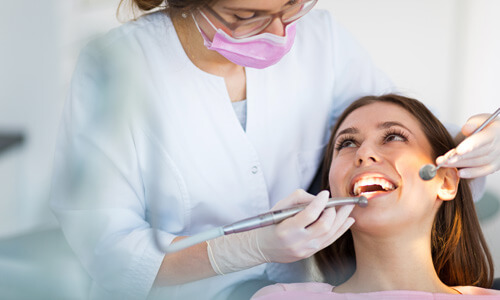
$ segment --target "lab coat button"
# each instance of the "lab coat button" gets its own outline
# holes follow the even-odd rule
[[[253,174],[257,174],[258,172],[258,167],[257,166],[253,166],[251,170],[251,171]]]

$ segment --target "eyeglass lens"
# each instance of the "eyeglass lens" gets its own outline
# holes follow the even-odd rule
[[[233,36],[237,38],[247,37],[252,35],[258,33],[263,30],[271,23],[274,18],[272,14],[251,20],[247,20],[238,24],[238,25],[233,31]],[[299,0],[299,2],[286,9],[281,12],[281,20],[285,25],[299,19],[312,9],[317,0]]]

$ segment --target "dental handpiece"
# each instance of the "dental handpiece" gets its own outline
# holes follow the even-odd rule
[[[272,211],[238,221],[234,223],[199,233],[171,244],[166,249],[162,249],[167,253],[172,253],[190,247],[194,245],[220,236],[247,231],[280,223],[284,220],[293,216],[304,210],[307,205],[302,205],[295,207]],[[365,207],[369,204],[367,198],[363,196],[357,197],[338,197],[330,198],[325,207],[325,209],[330,207],[353,204],[356,204],[361,207]]]
[[[423,180],[427,181],[432,179],[436,176],[437,172],[438,169],[442,167],[443,163],[456,155],[456,148],[454,148],[451,153],[446,160],[436,166],[432,164],[427,164],[421,167],[419,171],[419,175]],[[495,119],[500,113],[500,108],[498,108],[494,113],[475,130],[474,131],[471,135],[473,135],[479,132],[483,129]]]
[[[304,210],[307,205],[303,205],[290,208],[272,211],[242,220],[222,227],[225,235],[235,233],[246,231],[279,223],[286,219],[295,215]],[[352,204],[356,204],[362,207],[366,207],[368,204],[367,198],[363,196],[358,197],[330,198],[325,207],[326,208],[337,206]]]

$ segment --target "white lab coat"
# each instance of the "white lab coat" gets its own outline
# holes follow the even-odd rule
[[[296,41],[291,51],[277,64],[262,70],[246,68],[248,109],[246,133],[242,128],[234,112],[222,78],[203,72],[194,66],[185,54],[169,18],[161,11],[119,27],[86,48],[80,57],[64,112],[56,155],[51,206],[61,225],[67,239],[93,280],[91,299],[142,299],[147,298],[164,255],[155,247],[152,224],[161,229],[160,240],[167,245],[176,236],[193,234],[267,211],[277,202],[299,188],[307,189],[319,165],[332,122],[350,102],[365,94],[380,94],[392,91],[392,83],[374,67],[369,57],[344,29],[339,27],[326,11],[313,11],[298,21]],[[266,277],[283,282],[301,280],[300,267],[291,272],[262,265],[248,270],[177,286],[154,289],[149,296],[167,299],[210,299],[227,295],[235,284],[247,279]]]

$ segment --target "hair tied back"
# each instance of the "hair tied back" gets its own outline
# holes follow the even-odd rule
[[[164,0],[133,0],[133,1],[137,6],[140,9],[144,11],[148,11],[156,8],[163,4]]]

